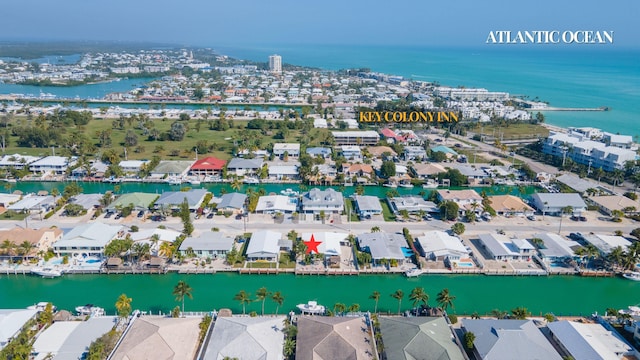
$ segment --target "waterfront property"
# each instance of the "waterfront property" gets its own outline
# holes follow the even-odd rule
[[[234,239],[219,232],[205,231],[197,237],[187,237],[181,244],[179,250],[183,256],[189,256],[194,255],[200,258],[208,258],[212,259],[221,258],[226,258],[227,253],[234,247]]]
[[[406,161],[419,160],[423,160],[427,158],[426,151],[424,147],[418,146],[405,146],[403,156]]]
[[[306,316],[298,318],[298,330],[296,342],[296,360],[330,359],[342,359],[363,360],[376,359],[376,350],[370,329],[369,320],[363,316],[351,317],[335,317]]]
[[[526,216],[534,213],[534,209],[525,203],[521,198],[511,195],[498,195],[496,196],[489,196],[491,207],[495,210],[496,214],[501,215],[512,215],[510,216],[519,215]]]
[[[523,239],[510,239],[504,235],[491,233],[487,234],[482,234],[478,235],[482,248],[487,251],[492,259],[498,260],[530,261],[534,253],[535,247],[527,241]]]
[[[301,213],[320,214],[320,212],[324,212],[325,214],[336,213],[342,213],[344,206],[344,201],[342,193],[338,192],[331,188],[324,190],[314,188],[302,195],[301,202]]]
[[[493,359],[499,359],[510,360],[514,359],[525,360],[535,360],[539,359],[552,360],[561,360],[561,357],[547,340],[542,333],[531,320],[464,319],[462,322],[462,327],[465,333],[470,332],[475,335],[473,353],[476,359],[486,360]]]
[[[147,160],[122,160],[124,161],[120,161],[119,165],[122,170],[124,174],[130,175],[134,175],[139,173],[145,165],[149,163],[149,161]]]
[[[453,201],[458,205],[460,214],[463,214],[465,210],[476,210],[481,208],[480,205],[483,199],[475,190],[468,189],[466,190],[437,190],[437,198],[439,202],[449,201]]]
[[[588,198],[588,202],[597,206],[600,211],[608,215],[612,215],[613,211],[621,211],[626,214],[629,213],[637,213],[640,209],[640,203],[636,200],[629,199],[625,196],[621,195],[609,195],[607,196],[593,196]]]
[[[356,211],[361,218],[363,218],[382,214],[382,206],[378,197],[374,196],[360,195],[353,196],[355,204]]]
[[[227,165],[227,174],[233,174],[237,176],[253,175],[258,173],[258,172],[262,167],[264,163],[263,159],[257,158],[252,159],[236,158],[232,158]]]
[[[628,355],[635,359],[635,351],[619,334],[614,331],[608,330],[601,324],[593,323],[591,324],[565,320],[561,321],[550,322],[547,326],[554,341],[559,345],[563,352],[577,360],[598,359],[621,359]]]
[[[93,222],[80,225],[74,228],[69,232],[63,236],[61,240],[57,241],[53,244],[53,249],[56,254],[60,256],[80,256],[84,254],[91,256],[102,256],[106,245],[117,237],[123,235],[122,226],[118,225],[109,225],[98,222]]]
[[[330,157],[332,153],[332,149],[327,147],[309,147],[305,150],[307,154],[313,157],[321,157],[325,159],[330,158]]]
[[[179,161],[161,160],[155,168],[151,170],[150,175],[151,179],[152,178],[160,179],[169,177],[178,178],[185,176],[191,167],[194,161]]]
[[[8,343],[13,338],[20,332],[22,328],[29,320],[34,319],[38,311],[34,309],[0,309],[0,350],[2,350]]]
[[[42,174],[51,173],[59,175],[64,174],[67,170],[69,168],[73,166],[77,163],[77,157],[72,157],[70,158],[58,156],[47,156],[47,157],[37,160],[29,164],[29,170],[33,173]]]
[[[441,165],[437,163],[416,163],[411,166],[412,175],[419,179],[427,179],[436,175],[440,173],[445,173],[447,170]]]
[[[205,189],[192,189],[188,191],[164,192],[156,201],[154,205],[156,209],[176,209],[180,207],[182,203],[186,200],[190,211],[196,211],[202,203],[208,191]]]
[[[217,203],[216,210],[225,212],[238,213],[243,213],[245,209],[246,199],[247,201],[247,195],[240,193],[235,192],[231,193],[224,194],[219,198],[219,202]]]
[[[300,143],[273,143],[273,154],[280,158],[284,160],[285,154],[289,157],[299,157],[300,153]]]
[[[407,252],[408,254],[407,242],[402,234],[381,232],[373,232],[371,233],[365,233],[357,235],[358,247],[362,250],[370,253],[374,264],[380,264],[382,260],[395,260],[401,263],[408,257]]]
[[[297,203],[296,199],[287,196],[281,195],[270,195],[266,196],[262,196],[258,199],[258,203],[255,210],[256,213],[272,214],[281,213],[294,213],[297,209]]]
[[[7,169],[11,168],[18,169],[22,169],[35,161],[39,160],[41,157],[37,157],[17,154],[11,155],[5,155],[0,158],[0,169]]]
[[[300,163],[296,161],[292,161],[282,162],[270,162],[267,164],[268,168],[268,176],[270,180],[274,180],[278,181],[285,180],[299,180],[299,171]]]
[[[620,247],[625,251],[631,244],[631,242],[625,238],[621,236],[608,235],[600,234],[581,234],[581,239],[591,244],[596,247],[602,256],[607,256],[615,247]]]
[[[356,162],[362,161],[362,155],[360,147],[355,145],[344,145],[340,146],[340,153],[347,161],[351,161]]]
[[[213,157],[206,157],[195,161],[189,170],[189,175],[196,176],[221,176],[227,161]]]
[[[379,142],[380,138],[379,134],[375,131],[332,131],[336,146],[349,145],[375,145]]]
[[[53,196],[41,196],[30,194],[23,197],[23,198],[7,207],[8,210],[21,211],[27,211],[31,213],[45,213],[54,208],[55,204],[55,200]]]
[[[126,236],[131,238],[135,242],[133,243],[149,244],[152,253],[157,254],[159,250],[162,243],[167,242],[173,243],[181,234],[181,233],[175,230],[167,229],[155,228],[150,229],[143,229],[139,231],[135,232],[129,232]]]
[[[205,345],[203,360],[217,360],[225,358],[273,360],[282,359],[284,343],[284,316],[268,317],[225,317],[219,316],[215,322],[208,341]]]
[[[278,260],[279,255],[281,248],[281,243],[284,241],[289,241],[289,248],[291,248],[291,241],[288,240],[282,240],[282,233],[268,230],[263,230],[252,233],[249,243],[246,249],[246,257],[248,261],[266,260],[274,262]]]
[[[578,214],[586,211],[587,206],[579,194],[571,193],[537,193],[532,195],[532,204],[536,209],[544,214],[560,215],[564,208],[571,207],[574,213]]]
[[[155,359],[178,358],[191,359],[195,358],[198,345],[199,324],[202,320],[198,317],[176,318],[170,318],[155,316],[143,316],[134,319],[128,331],[117,345],[110,359],[117,360],[140,359]]]
[[[106,212],[114,212],[118,211],[124,207],[133,206],[133,210],[141,211],[143,210],[147,210],[152,207],[159,195],[150,193],[135,192],[131,193],[128,193],[121,195],[106,208]]]
[[[575,254],[573,248],[577,248],[581,246],[575,241],[566,240],[560,235],[553,233],[538,233],[533,236],[533,238],[541,239],[542,243],[539,247],[538,251],[541,259],[549,263],[568,260],[572,259]]]
[[[387,198],[387,201],[392,212],[397,215],[402,211],[406,211],[411,214],[414,214],[422,212],[427,213],[435,213],[439,211],[439,210],[436,204],[430,201],[425,200],[423,197],[414,195],[405,195],[407,196],[393,197]]]
[[[325,258],[330,266],[338,265],[339,266],[342,254],[341,247],[344,244],[348,244],[348,239],[349,234],[340,232],[306,232],[301,234],[301,240],[304,242],[310,242],[312,236],[317,244],[316,249],[318,254],[324,254]]]
[[[22,256],[26,257],[35,257],[40,252],[47,252],[52,247],[53,243],[61,239],[63,234],[62,230],[58,228],[45,228],[35,229],[17,227],[9,229],[0,229],[0,242],[9,241],[17,248],[22,244],[26,242],[31,243],[31,249]]]
[[[386,359],[407,360],[420,359],[461,360],[465,359],[459,346],[456,342],[449,326],[443,317],[391,317],[381,316],[379,319],[385,357]]]
[[[416,239],[422,250],[421,255],[422,256],[429,260],[438,261],[444,261],[450,264],[455,261],[468,257],[469,252],[463,244],[460,238],[452,236],[445,232],[441,231],[428,231],[424,233],[424,235],[416,238]]]

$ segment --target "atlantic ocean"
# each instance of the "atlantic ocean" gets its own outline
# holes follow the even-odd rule
[[[369,68],[373,71],[405,76],[414,80],[435,81],[447,86],[481,87],[493,91],[505,91],[511,94],[549,102],[550,106],[572,108],[594,108],[605,106],[611,110],[604,112],[545,112],[546,120],[549,124],[560,126],[597,127],[610,132],[640,136],[640,78],[640,49],[623,49],[605,45],[592,46],[576,45],[566,46],[544,45],[527,46],[509,45],[490,45],[475,47],[438,48],[407,46],[337,45],[281,45],[276,44],[241,47],[214,47],[220,52],[229,56],[257,61],[266,61],[269,55],[276,53],[282,55],[284,63],[334,70],[349,68]]]

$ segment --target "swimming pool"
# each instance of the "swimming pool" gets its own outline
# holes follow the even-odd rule
[[[98,259],[89,259],[85,261],[85,263],[90,264],[97,263],[101,263],[102,261]]]
[[[462,267],[466,267],[469,268],[474,267],[474,264],[469,262],[456,262],[456,263],[458,268]]]
[[[63,262],[63,258],[52,258],[46,263],[49,265],[61,265]]]

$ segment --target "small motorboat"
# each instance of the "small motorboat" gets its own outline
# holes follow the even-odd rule
[[[393,183],[384,183],[383,186],[386,187],[393,188],[397,188],[398,186],[397,184]]]
[[[246,184],[259,184],[260,182],[260,180],[255,178],[250,177],[246,177],[243,179],[243,183]]]
[[[31,273],[37,275],[38,275],[44,278],[52,278],[59,277],[63,275],[63,273],[61,270],[49,267],[36,267],[32,269],[31,268]]]
[[[297,307],[301,312],[302,314],[323,315],[325,312],[325,307],[321,305],[318,305],[316,301],[308,301],[308,303],[306,304],[301,304],[297,305]]]
[[[627,279],[635,281],[640,281],[640,272],[634,272],[636,271],[632,272],[631,272],[623,274],[622,276]]]
[[[425,183],[421,186],[425,189],[434,189],[438,188],[438,183],[431,181],[429,181]]]
[[[413,188],[414,186],[413,184],[409,183],[401,183],[400,182],[399,187],[406,188]]]
[[[201,181],[199,180],[189,180],[188,182],[192,185],[200,185],[201,183]]]
[[[45,311],[46,308],[49,303],[50,302],[38,302],[38,303],[31,306],[27,307],[27,309],[32,310]],[[52,306],[52,310],[54,313],[57,309],[53,304]]]
[[[420,269],[415,268],[406,271],[405,274],[406,277],[417,277],[421,275],[422,275],[423,271]]]
[[[85,304],[87,305],[75,307],[75,310],[79,316],[101,316],[105,315],[105,313],[104,309],[93,305],[94,304]]]

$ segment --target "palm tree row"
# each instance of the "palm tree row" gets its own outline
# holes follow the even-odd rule
[[[611,265],[615,269],[629,270],[633,270],[638,262],[640,262],[640,242],[635,241],[624,251],[622,247],[618,246],[612,249],[610,253],[607,255],[606,259]]]
[[[285,298],[280,291],[272,292],[268,291],[266,287],[260,287],[256,292],[256,301],[261,302],[261,314],[264,315],[264,305],[266,300],[269,299],[276,303],[276,310],[275,315],[277,315],[280,307],[284,302]],[[234,296],[234,300],[239,301],[243,308],[243,315],[247,314],[246,313],[246,305],[247,305],[254,301],[251,297],[251,294],[245,291],[246,290],[241,290]]]

